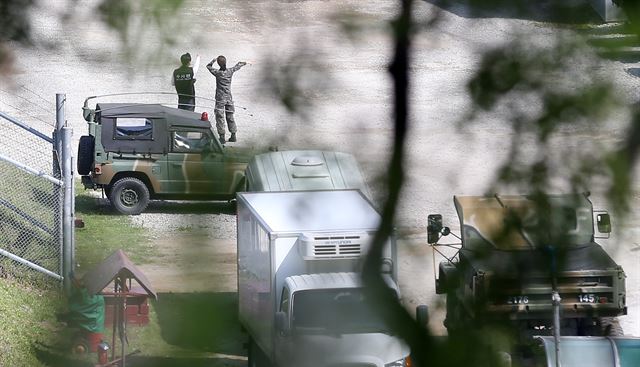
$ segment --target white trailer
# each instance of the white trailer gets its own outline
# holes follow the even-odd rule
[[[239,320],[249,335],[249,366],[329,366],[340,365],[380,367],[406,366],[409,348],[398,338],[392,335],[386,325],[373,311],[363,291],[360,276],[362,262],[381,219],[369,201],[357,190],[334,190],[328,191],[273,192],[238,193],[237,237]],[[389,285],[397,292],[395,243],[392,237],[385,248],[382,271]]]

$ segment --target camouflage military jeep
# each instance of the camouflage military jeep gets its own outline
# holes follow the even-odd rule
[[[206,115],[155,104],[141,104],[103,103],[97,104],[95,110],[87,108],[85,102],[84,117],[88,121],[89,135],[80,137],[77,165],[84,187],[96,189],[102,188],[116,210],[124,214],[138,214],[145,210],[150,199],[211,200],[229,200],[235,197],[236,191],[244,187],[244,171],[250,157],[232,152],[222,146],[215,135]]]

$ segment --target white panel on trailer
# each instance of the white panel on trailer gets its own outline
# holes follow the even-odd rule
[[[332,191],[269,192],[241,193],[237,195],[244,199],[261,218],[272,232],[305,232],[370,230],[377,229],[380,222],[380,216],[360,191],[356,190],[336,190]]]

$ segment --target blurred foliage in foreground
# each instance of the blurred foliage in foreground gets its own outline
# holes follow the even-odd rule
[[[633,172],[640,144],[640,115],[635,107],[629,108],[629,123],[622,122],[621,141],[614,150],[607,150],[596,139],[607,134],[611,110],[625,108],[610,81],[592,73],[600,59],[587,49],[577,35],[559,32],[553,43],[541,45],[531,38],[521,35],[503,45],[490,49],[483,54],[478,68],[468,85],[472,104],[468,118],[476,125],[493,113],[499,113],[512,128],[512,139],[504,143],[509,145],[509,157],[496,174],[493,186],[487,192],[502,190],[532,193],[542,207],[546,206],[546,194],[551,191],[589,191],[593,186],[604,187],[613,208],[622,213],[629,211],[633,185]],[[379,310],[400,335],[411,345],[418,365],[445,366],[498,366],[502,363],[500,351],[510,351],[514,346],[510,341],[510,330],[499,325],[480,330],[471,327],[445,341],[435,339],[430,332],[414,322],[412,317],[391,295],[377,271],[380,267],[380,253],[386,237],[391,233],[397,204],[403,182],[405,137],[411,131],[408,118],[411,50],[412,38],[428,36],[438,14],[426,24],[416,25],[412,18],[414,0],[400,0],[399,13],[391,28],[395,46],[395,55],[390,67],[394,82],[394,95],[389,97],[394,106],[395,128],[395,145],[389,165],[387,181],[388,195],[383,214],[383,222],[367,264],[365,278],[378,302]],[[140,40],[139,26],[162,30],[159,37],[166,45],[174,42],[171,27],[164,27],[167,16],[177,12],[184,3],[180,0],[149,0],[138,2],[131,0],[102,0],[98,7],[102,21],[118,33],[124,46],[133,51]],[[485,16],[521,18],[539,21],[578,23],[583,20],[572,17],[572,8],[561,1],[532,2],[524,1],[508,1],[460,0],[456,1],[430,1],[435,5],[471,17]],[[271,72],[265,81],[289,111],[296,112],[307,99],[302,98],[309,85],[322,80],[306,78],[293,57],[285,62],[269,64]],[[35,2],[0,0],[0,65],[9,65],[11,58],[6,41],[15,41],[27,45],[30,41],[29,10]],[[632,25],[636,23],[637,2],[626,0],[621,5],[628,13]],[[554,139],[566,140],[560,151],[552,150]],[[358,25],[352,26],[343,17],[342,30],[360,29]],[[552,17],[540,17],[539,8],[531,8],[541,4]],[[577,63],[585,67],[576,69]]]

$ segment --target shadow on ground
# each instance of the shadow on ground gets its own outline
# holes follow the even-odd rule
[[[592,7],[585,1],[542,0],[538,1],[520,0],[423,0],[444,10],[465,18],[500,18],[515,19],[563,24],[603,23],[601,19]]]
[[[168,344],[181,348],[180,355],[156,356],[133,355],[127,358],[127,366],[181,367],[244,366],[247,362],[242,358],[247,355],[243,345],[247,336],[241,332],[237,316],[237,292],[209,293],[160,293],[157,301],[153,301],[161,333],[160,338]],[[34,352],[39,360],[45,365],[53,367],[92,367],[96,357],[95,353],[75,358],[70,355],[64,355],[66,349],[41,345],[34,345]]]
[[[180,358],[158,357],[133,356],[127,359],[127,366],[138,367],[206,367],[229,366],[246,366],[246,361],[235,360],[222,358]]]
[[[158,300],[154,304],[160,326],[162,339],[169,344],[198,351],[232,355],[247,355],[242,343],[246,338],[241,331],[237,315],[238,308],[237,293],[226,292],[228,293],[162,293],[158,295]]]
[[[639,68],[633,67],[635,68],[627,68],[625,71],[630,75],[636,77],[640,77],[640,68]]]
[[[235,214],[236,206],[234,201],[178,201],[152,200],[145,211],[145,213],[182,214]],[[106,198],[96,197],[85,195],[76,195],[76,210],[80,212],[107,215],[121,215],[115,211]]]
[[[210,357],[169,357],[139,356],[135,355],[126,358],[126,365],[132,367],[207,367],[230,366],[246,366],[246,361],[237,359]],[[42,346],[35,346],[34,351],[37,357],[44,365],[52,367],[94,367],[97,358],[95,353],[85,356],[85,360],[81,360],[62,355],[58,352],[53,352]]]
[[[169,201],[157,200],[151,202],[145,211],[147,213],[185,214],[227,214],[232,215],[236,213],[236,206],[235,201],[231,202],[225,201]]]
[[[69,355],[64,355],[53,347],[46,346],[41,344],[37,344],[33,346],[33,351],[36,357],[43,365],[51,367],[92,367],[95,365],[89,361],[70,357]]]

